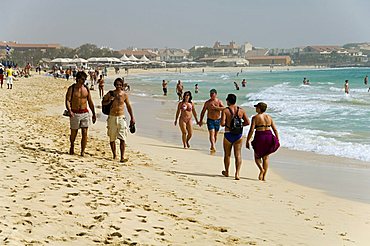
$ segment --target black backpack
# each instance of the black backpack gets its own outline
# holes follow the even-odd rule
[[[103,100],[102,103],[102,110],[103,114],[108,115],[110,114],[110,112],[112,105],[113,101],[110,101],[110,103],[105,105],[103,104]],[[113,96],[114,96],[114,95],[113,91],[109,91],[110,95]]]
[[[232,117],[229,129],[231,134],[242,134],[243,132],[243,120],[239,117],[238,113],[239,111],[239,107],[237,107],[237,112],[236,110],[235,116],[232,111],[229,107],[227,107],[230,112],[232,116]]]

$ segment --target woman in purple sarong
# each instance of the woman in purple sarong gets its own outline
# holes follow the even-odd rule
[[[254,152],[255,162],[260,171],[258,179],[264,181],[267,171],[269,163],[269,155],[274,152],[280,147],[279,138],[278,132],[274,123],[270,115],[264,114],[267,108],[267,104],[261,102],[253,106],[257,109],[256,110],[257,114],[251,118],[252,120],[246,143],[246,148],[250,149],[249,142],[252,136],[255,129],[255,135],[253,141],[251,142]],[[272,130],[274,133],[273,135]]]

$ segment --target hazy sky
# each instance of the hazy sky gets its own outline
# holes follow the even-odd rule
[[[234,39],[238,44],[249,40],[254,46],[271,48],[278,47],[289,47],[302,46],[310,44],[342,44],[350,42],[359,42],[370,41],[370,0],[223,0],[70,0],[13,0],[7,2],[7,6],[3,8],[0,16],[4,23],[0,31],[0,40],[28,43],[59,43],[65,46],[76,47],[85,43],[93,43],[99,46],[107,46],[116,49],[122,49],[130,46],[139,47],[172,47],[189,48],[195,45],[203,45],[212,46],[216,40],[226,43]]]

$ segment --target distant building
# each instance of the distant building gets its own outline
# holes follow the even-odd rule
[[[189,59],[189,51],[184,49],[171,49],[167,48],[165,49],[159,50],[159,54],[160,58],[161,61],[170,62],[179,62],[188,61]]]
[[[276,56],[279,55],[291,55],[299,53],[303,51],[304,47],[297,47],[293,48],[274,48],[269,50],[268,55]]]
[[[58,44],[25,44],[14,42],[0,42],[0,48],[1,50],[5,49],[7,45],[13,50],[16,51],[31,51],[33,50],[45,52],[51,50],[60,49],[62,45]]]
[[[215,56],[225,56],[229,57],[234,56],[238,56],[240,53],[240,47],[233,41],[228,44],[229,45],[224,45],[217,41],[214,45],[213,47],[213,51]]]
[[[256,57],[267,56],[269,52],[269,50],[267,49],[252,49],[254,50],[249,50],[245,55],[246,58],[252,57]]]
[[[249,61],[249,65],[287,65],[291,65],[292,61],[290,57],[291,56],[262,56],[258,57],[248,57],[247,60]]]
[[[242,58],[234,58],[231,57],[227,58],[220,58],[213,61],[213,66],[218,67],[239,67],[248,66],[249,64],[249,63],[246,59]]]
[[[303,49],[303,52],[308,53],[324,54],[328,54],[335,53],[341,50],[343,48],[339,46],[308,46]]]

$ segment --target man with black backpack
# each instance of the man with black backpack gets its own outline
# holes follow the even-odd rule
[[[221,126],[225,127],[224,139],[223,143],[224,151],[224,162],[225,170],[221,173],[228,178],[229,174],[229,170],[231,153],[232,148],[234,148],[235,164],[236,168],[235,177],[236,181],[240,179],[240,170],[242,162],[241,151],[242,145],[242,141],[243,127],[249,125],[250,123],[245,111],[241,108],[236,105],[236,99],[237,99],[235,94],[228,94],[226,99],[228,107],[225,108],[222,112],[221,122]]]
[[[116,159],[116,140],[119,139],[120,143],[120,162],[125,162],[128,160],[124,158],[125,148],[125,142],[127,138],[128,132],[128,128],[132,134],[135,132],[135,119],[133,114],[133,110],[130,103],[128,94],[123,90],[124,82],[122,78],[117,78],[114,82],[115,90],[109,91],[103,98],[102,103],[102,107],[103,113],[108,115],[107,122],[107,133],[109,137],[110,145],[113,155],[113,159]],[[125,104],[130,117],[130,123],[131,124],[127,125],[125,114]]]

